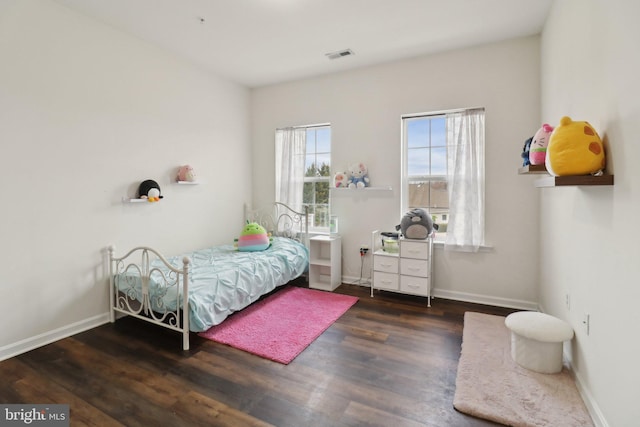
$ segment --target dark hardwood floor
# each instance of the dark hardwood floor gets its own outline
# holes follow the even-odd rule
[[[312,427],[321,426],[490,426],[495,424],[458,413],[452,406],[465,310],[505,316],[514,310],[436,299],[428,309],[426,299],[382,292],[369,297],[369,288],[343,284],[335,292],[358,296],[358,302],[292,362],[286,366],[192,335],[190,351],[182,352],[180,334],[130,318],[126,318],[59,341],[0,363],[0,401],[4,403],[69,403],[72,426],[270,426]]]

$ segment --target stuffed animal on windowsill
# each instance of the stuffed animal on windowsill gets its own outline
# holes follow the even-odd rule
[[[361,162],[352,164],[349,168],[348,188],[352,189],[355,188],[361,188],[368,187],[370,182],[368,174],[368,169],[364,163]]]
[[[150,202],[157,202],[164,197],[161,194],[160,187],[156,181],[152,180],[145,180],[139,185],[138,194],[139,199],[146,199]]]
[[[257,223],[253,222],[247,222],[247,224],[243,229],[239,238],[234,240],[234,246],[240,251],[252,252],[253,251],[260,251],[268,249],[272,243],[272,239],[263,227]]]
[[[414,208],[403,216],[400,224],[396,226],[396,230],[400,230],[403,236],[408,239],[426,239],[434,233],[434,230],[438,230],[438,225],[433,223],[432,218],[426,210],[418,208]]]

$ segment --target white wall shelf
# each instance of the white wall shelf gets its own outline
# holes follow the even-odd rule
[[[123,197],[122,199],[122,203],[128,204],[141,203],[150,203],[148,204],[154,203],[158,203],[156,202],[149,202],[148,199],[135,198],[131,198]]]

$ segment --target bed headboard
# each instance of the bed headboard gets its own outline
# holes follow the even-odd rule
[[[253,209],[245,204],[245,221],[258,223],[274,236],[280,236],[290,238],[299,241],[308,247],[308,240],[309,228],[307,207],[305,205],[300,212],[280,202],[275,202],[264,207]]]

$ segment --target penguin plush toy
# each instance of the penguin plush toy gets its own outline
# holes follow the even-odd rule
[[[425,239],[432,235],[434,230],[438,230],[438,225],[433,223],[432,218],[426,210],[418,208],[414,208],[403,216],[400,224],[396,226],[396,230],[400,230],[403,236],[408,239]]]
[[[150,202],[156,202],[163,198],[161,194],[160,187],[156,181],[152,180],[145,180],[140,184],[138,194],[139,192],[139,198],[146,199]]]

